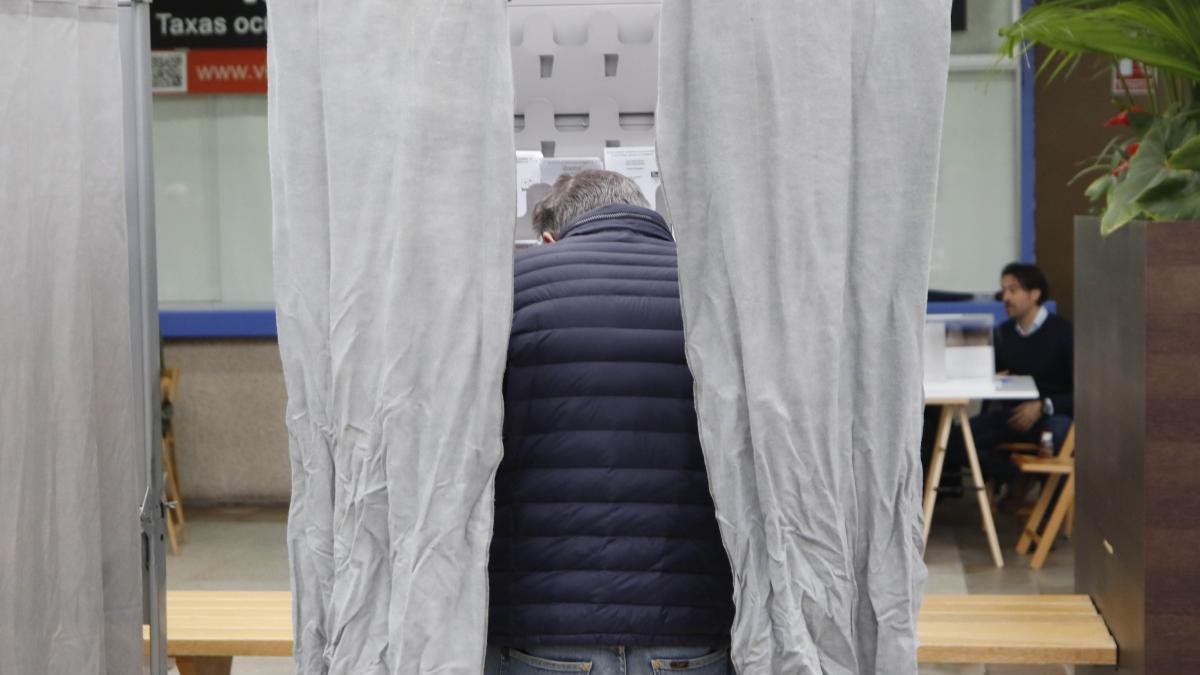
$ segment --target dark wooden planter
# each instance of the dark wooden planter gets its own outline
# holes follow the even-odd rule
[[[1077,591],[1092,595],[1115,636],[1120,652],[1119,673],[1160,675],[1200,673],[1200,223],[1135,223],[1105,238],[1094,218],[1081,218],[1076,221],[1075,300],[1076,361],[1075,370],[1078,493],[1075,533]],[[1115,672],[1108,668],[1083,668],[1079,675]]]

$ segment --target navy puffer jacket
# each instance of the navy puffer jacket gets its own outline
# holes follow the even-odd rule
[[[622,205],[593,210],[568,226],[559,242],[520,253],[516,261],[515,308],[505,387],[505,453],[496,481],[496,518],[490,562],[491,596],[489,632],[492,643],[505,646],[570,645],[650,646],[717,645],[728,642],[733,610],[730,566],[720,540],[697,431],[691,375],[685,361],[675,245],[664,221],[655,211]]]

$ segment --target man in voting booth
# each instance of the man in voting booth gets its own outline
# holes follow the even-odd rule
[[[561,177],[533,210],[534,229],[543,245],[521,251],[516,258],[514,311],[505,382],[504,457],[497,473],[494,536],[490,558],[489,646],[485,673],[561,672],[651,674],[664,666],[707,675],[733,673],[728,649],[733,611],[731,570],[719,533],[699,440],[691,374],[685,359],[675,240],[663,217],[651,209],[635,182],[615,172],[589,170]]]

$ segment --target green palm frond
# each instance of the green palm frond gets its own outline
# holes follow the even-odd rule
[[[1029,10],[1015,23],[1000,30],[1005,40],[1001,51],[1013,56],[1036,44],[1045,45],[1052,55],[1041,68],[1055,76],[1086,54],[1101,54],[1138,61],[1166,73],[1179,76],[1195,82],[1200,81],[1200,0],[1047,0]]]
[[[1161,110],[1156,94],[1158,81],[1151,87],[1154,115],[1138,109],[1131,95],[1122,113],[1108,122],[1127,127],[1077,178],[1100,172],[1087,188],[1088,198],[1102,204],[1102,232],[1108,234],[1136,219],[1161,220],[1200,220],[1200,0],[1044,0],[1027,11],[1018,21],[1000,31],[1004,39],[1002,51],[1009,56],[1019,55],[1039,44],[1047,48],[1048,55],[1037,71],[1052,80],[1075,67],[1083,55],[1104,55],[1114,59],[1131,59],[1153,68],[1154,80],[1164,82],[1170,105]]]

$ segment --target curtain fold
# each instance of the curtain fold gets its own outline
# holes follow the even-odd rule
[[[486,562],[492,529],[494,473],[501,457],[501,387],[512,307],[513,98],[506,5],[502,0],[379,0],[355,3],[302,0],[272,6],[269,27],[269,125],[274,215],[275,288],[281,353],[287,388],[293,491],[288,530],[299,673],[479,673],[482,669],[486,631]]]
[[[67,673],[125,675],[141,670],[141,596],[137,433],[135,429],[123,160],[122,85],[116,0],[66,1],[2,0],[0,10],[0,180],[0,334],[0,582],[0,672],[27,675]]]
[[[735,575],[734,661],[742,675],[786,673],[916,673],[916,620],[925,576],[921,538],[919,435],[922,400],[920,351],[949,50],[948,0],[855,0],[845,3],[663,0],[657,154],[677,239],[688,358],[695,377],[700,432],[722,533]]]

